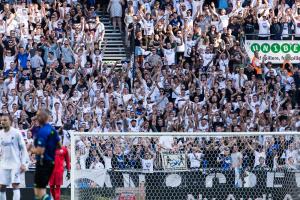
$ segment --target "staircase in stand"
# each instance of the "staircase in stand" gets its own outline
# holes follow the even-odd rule
[[[107,43],[106,44],[106,48],[104,52],[103,61],[105,63],[112,63],[116,61],[125,60],[127,57],[124,40],[124,36],[117,28],[115,32],[114,32],[111,20],[109,15],[110,14],[102,11],[101,10],[98,14],[100,18],[100,21],[104,24],[105,28],[105,32],[104,41],[102,45],[103,48],[106,39]]]

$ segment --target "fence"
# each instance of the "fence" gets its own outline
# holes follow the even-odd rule
[[[71,138],[72,166],[71,180],[72,184],[72,199],[90,200],[95,199],[100,199],[121,200],[125,199],[154,200],[158,199],[169,200],[181,200],[186,199],[190,200],[215,199],[243,199],[247,198],[256,199],[292,199],[296,200],[300,198],[300,173],[299,169],[282,167],[272,168],[263,168],[265,167],[252,168],[241,166],[236,167],[234,166],[226,167],[226,158],[221,168],[207,166],[204,161],[199,168],[186,167],[188,157],[184,157],[185,153],[169,154],[165,157],[161,157],[163,165],[162,170],[158,170],[146,159],[142,159],[143,165],[142,169],[120,169],[113,167],[113,169],[85,169],[77,168],[76,161],[77,144],[83,138],[91,141],[102,138],[106,141],[113,140],[122,143],[121,140],[131,143],[131,141],[138,140],[143,142],[148,138],[162,138],[171,137],[171,139],[178,138],[188,141],[191,139],[200,140],[204,140],[208,143],[214,145],[218,148],[222,148],[220,144],[239,140],[241,146],[247,146],[248,141],[259,142],[267,144],[270,140],[282,140],[288,144],[298,144],[296,152],[300,153],[300,133],[295,132],[283,133],[274,132],[262,133],[235,133],[224,132],[220,133],[73,133]],[[207,141],[216,141],[220,142],[210,143]],[[98,145],[94,148],[100,148]]]

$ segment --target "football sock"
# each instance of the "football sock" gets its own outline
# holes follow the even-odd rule
[[[13,192],[13,200],[20,200],[20,189],[14,189]]]
[[[55,200],[60,200],[60,196],[61,192],[60,186],[56,186],[55,191]]]
[[[6,193],[4,192],[0,192],[0,200],[6,200]]]
[[[55,199],[55,186],[52,186],[51,184],[50,188],[50,192],[53,198]]]

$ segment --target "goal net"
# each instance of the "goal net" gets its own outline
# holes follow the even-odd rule
[[[256,133],[252,132],[246,133],[123,133],[85,133],[73,132],[71,139],[72,154],[71,193],[72,199],[79,200],[212,200],[296,200],[300,200],[300,133]]]

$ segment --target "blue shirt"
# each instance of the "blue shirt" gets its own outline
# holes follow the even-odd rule
[[[222,155],[221,158],[221,166],[222,170],[226,171],[229,170],[230,170],[232,164],[232,160],[231,156],[226,156]]]
[[[119,170],[120,169],[125,169],[126,168],[125,163],[125,159],[123,153],[122,155],[118,155],[116,156],[118,165]]]
[[[28,53],[24,53],[24,54],[19,53],[18,55],[18,59],[20,63],[20,65],[23,69],[27,69],[27,60],[29,56],[29,54]]]
[[[59,139],[60,141],[57,131],[49,124],[45,124],[44,126],[40,127],[37,133],[35,140],[35,146],[45,148],[44,157],[43,161],[44,160],[50,161],[54,161],[55,157],[55,153]],[[40,160],[40,155],[37,155],[35,159]]]

